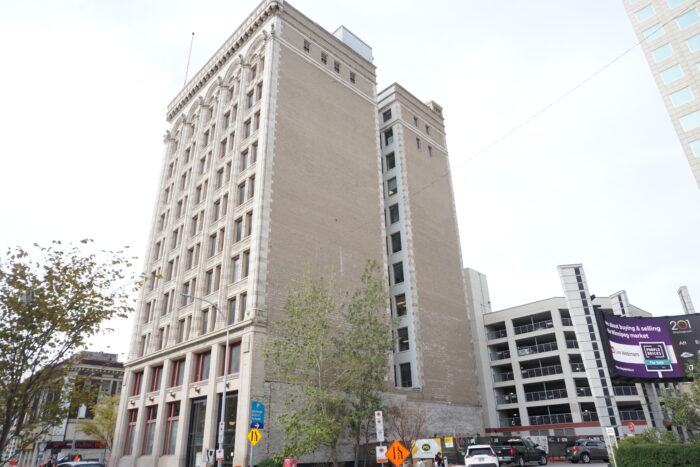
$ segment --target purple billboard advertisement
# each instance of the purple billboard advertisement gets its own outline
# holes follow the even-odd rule
[[[604,343],[606,347],[605,351],[612,376],[633,380],[645,381],[662,379],[667,380],[686,380],[686,365],[694,363],[700,353],[700,314],[662,317],[623,317],[597,311],[596,315]]]

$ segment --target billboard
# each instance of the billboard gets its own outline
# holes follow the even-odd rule
[[[611,376],[635,381],[666,380],[686,380],[686,365],[695,361],[700,355],[700,314],[659,317],[622,317],[596,310],[596,316],[605,348],[606,355]]]

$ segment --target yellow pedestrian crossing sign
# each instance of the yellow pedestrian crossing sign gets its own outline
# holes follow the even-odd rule
[[[253,428],[248,432],[247,437],[251,444],[254,446],[262,439],[262,434],[257,428]]]

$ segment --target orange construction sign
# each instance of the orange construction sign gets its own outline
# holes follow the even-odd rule
[[[409,452],[399,441],[395,440],[388,448],[386,454],[387,457],[395,467],[399,467],[405,460],[409,456]]]

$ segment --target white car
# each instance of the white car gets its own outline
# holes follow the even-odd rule
[[[473,445],[468,447],[465,456],[465,467],[499,467],[499,461],[497,456],[493,449],[490,445]]]

